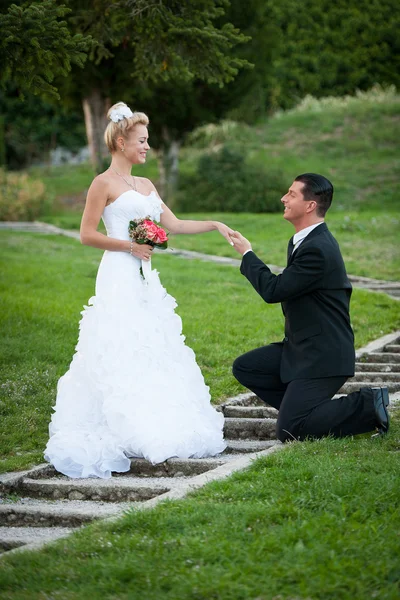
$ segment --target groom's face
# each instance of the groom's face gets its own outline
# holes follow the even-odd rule
[[[308,202],[304,200],[303,192],[304,182],[294,181],[285,195],[280,199],[284,206],[284,212],[283,216],[288,222],[295,223],[303,218],[307,212]]]

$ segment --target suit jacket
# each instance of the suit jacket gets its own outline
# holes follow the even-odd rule
[[[323,223],[310,232],[293,254],[289,255],[287,268],[279,275],[274,275],[266,265],[252,251],[243,256],[240,270],[247,278],[262,298],[268,303],[281,303],[285,319],[285,335],[283,343],[280,377],[284,383],[301,378],[317,378],[354,375],[355,360],[354,337],[350,322],[349,308],[352,286],[347,276],[345,267],[338,243],[327,228],[327,224]],[[289,244],[289,249],[293,248],[292,239]]]

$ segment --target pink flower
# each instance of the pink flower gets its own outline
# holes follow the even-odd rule
[[[128,229],[131,240],[136,241],[139,243],[148,243],[154,246],[157,246],[164,249],[167,248],[168,236],[164,229],[156,224],[148,216],[147,218],[134,220],[130,221]]]
[[[160,228],[153,222],[148,220],[144,220],[143,224],[146,230],[146,234],[149,240],[155,242],[157,242],[157,238],[159,234],[159,230]]]
[[[158,236],[156,240],[154,241],[157,243],[163,243],[167,241],[168,239],[168,238],[165,231],[161,228],[159,226],[158,231]]]

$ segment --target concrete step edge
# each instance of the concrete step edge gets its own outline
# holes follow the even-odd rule
[[[105,480],[101,479],[68,479],[62,480],[55,478],[47,480],[25,478],[19,485],[16,493],[40,499],[44,497],[56,500],[62,499],[103,502],[136,502],[145,501],[168,492],[177,485],[178,481],[187,480],[191,478],[161,478],[162,482],[153,478],[130,478],[116,477]]]
[[[250,425],[259,424],[263,426],[267,423],[272,425],[276,424],[276,418],[268,417],[264,418],[262,417],[258,418],[246,417],[225,417],[225,424],[230,424],[234,425],[235,424],[246,425],[246,424]]]
[[[48,479],[32,479],[25,477],[22,481],[21,486],[25,487],[29,485],[33,485],[37,487],[46,487],[51,486],[68,489],[72,487],[79,489],[84,489],[88,487],[96,489],[108,489],[112,490],[116,488],[131,490],[152,488],[157,489],[169,487],[169,478],[154,478],[132,477],[125,477],[121,475],[116,477],[112,477],[108,479],[92,478],[63,478],[55,477]],[[171,485],[173,480],[171,477]]]
[[[256,452],[260,450],[267,449],[279,444],[281,443],[277,439],[266,440],[237,440],[233,439],[231,440],[227,439],[227,452],[235,454]]]
[[[389,373],[390,372],[400,372],[400,362],[396,363],[397,362],[386,362],[388,363],[382,362],[360,362],[355,364],[356,373],[375,372]]]
[[[398,353],[380,352],[372,352],[374,353],[367,354],[357,357],[357,361],[363,362],[365,365],[369,362],[376,362],[385,364],[389,363],[400,363],[400,356]]]
[[[61,527],[10,527],[0,526],[0,548],[5,548],[5,545],[13,545],[13,547],[17,547],[21,545],[37,542],[43,540],[50,541],[64,537],[73,532],[75,528]]]
[[[354,376],[347,381],[362,381],[365,379],[372,378],[369,380],[373,381],[376,378],[384,378],[386,377],[388,381],[395,381],[400,380],[400,372],[374,371],[363,371],[359,372],[355,372]]]
[[[262,406],[228,406],[230,405],[224,407],[223,411],[225,419],[230,418],[249,418],[254,419],[258,418],[262,419],[269,418],[276,418],[279,412],[274,408],[266,405]]]

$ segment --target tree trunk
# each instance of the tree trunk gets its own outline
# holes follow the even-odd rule
[[[82,100],[86,131],[90,151],[91,159],[94,168],[97,173],[101,172],[105,167],[104,162],[108,155],[108,151],[105,145],[103,136],[107,123],[106,113],[110,105],[110,100],[103,97],[99,89],[93,89],[89,95]]]
[[[167,128],[165,127],[162,132],[162,146],[159,153],[159,160],[160,188],[163,199],[168,202],[171,207],[173,204],[174,196],[177,186],[179,171],[179,152],[181,144],[179,140],[172,139]]]

